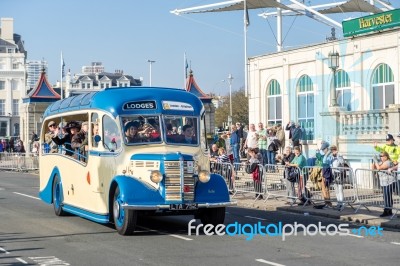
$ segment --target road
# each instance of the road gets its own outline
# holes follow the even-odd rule
[[[319,234],[314,236],[304,235],[304,230],[300,230],[297,236],[289,236],[283,241],[281,236],[256,235],[250,240],[246,240],[250,236],[206,235],[201,229],[199,236],[193,235],[196,230],[192,229],[192,234],[188,236],[188,222],[193,218],[189,216],[161,217],[148,217],[140,219],[138,231],[132,236],[119,236],[113,227],[95,223],[76,216],[57,217],[54,213],[52,206],[44,203],[38,198],[38,189],[39,179],[37,175],[22,173],[0,172],[0,265],[7,265],[297,265],[399,265],[400,257],[400,232],[383,231],[381,235],[372,236],[358,235],[354,232],[344,235],[323,236]],[[227,209],[225,225],[234,224],[247,224],[276,225],[280,222],[285,226],[296,222],[305,225],[330,225],[331,229],[343,222],[326,218],[307,216],[275,211],[265,211],[233,207]],[[349,224],[350,229],[358,229],[358,225]],[[318,233],[311,229],[308,233]],[[191,225],[199,225],[198,221]]]

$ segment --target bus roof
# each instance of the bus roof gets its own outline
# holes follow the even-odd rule
[[[203,109],[202,103],[198,97],[191,93],[181,89],[154,87],[145,87],[140,86],[136,87],[114,87],[94,92],[90,92],[69,97],[55,102],[48,107],[44,113],[44,117],[66,112],[87,109],[96,109],[103,110],[110,113],[115,117],[122,114],[152,113],[156,114],[161,112],[173,115],[181,114],[190,115],[199,115]],[[129,108],[129,106],[135,106],[138,104],[142,104],[142,106],[150,106],[144,103],[155,103],[154,108],[139,108]]]

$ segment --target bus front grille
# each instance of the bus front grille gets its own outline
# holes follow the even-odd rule
[[[194,193],[195,181],[193,175],[193,173],[189,173],[188,168],[188,162],[186,161],[183,162],[183,169],[181,169],[179,161],[165,161],[165,193],[166,201],[194,201]],[[181,182],[181,171],[183,171],[183,182]]]

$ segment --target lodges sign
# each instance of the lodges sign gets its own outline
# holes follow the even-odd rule
[[[400,26],[400,9],[396,9],[385,12],[367,16],[355,19],[344,21],[342,22],[343,30],[343,37],[350,37],[371,32],[385,30],[383,29],[388,29]]]

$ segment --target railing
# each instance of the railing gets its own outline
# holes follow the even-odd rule
[[[356,111],[349,112],[345,111],[340,112],[339,116],[340,128],[340,135],[344,135],[349,137],[358,135],[379,134],[386,134],[389,129],[389,115],[386,109],[384,110],[378,110]]]

